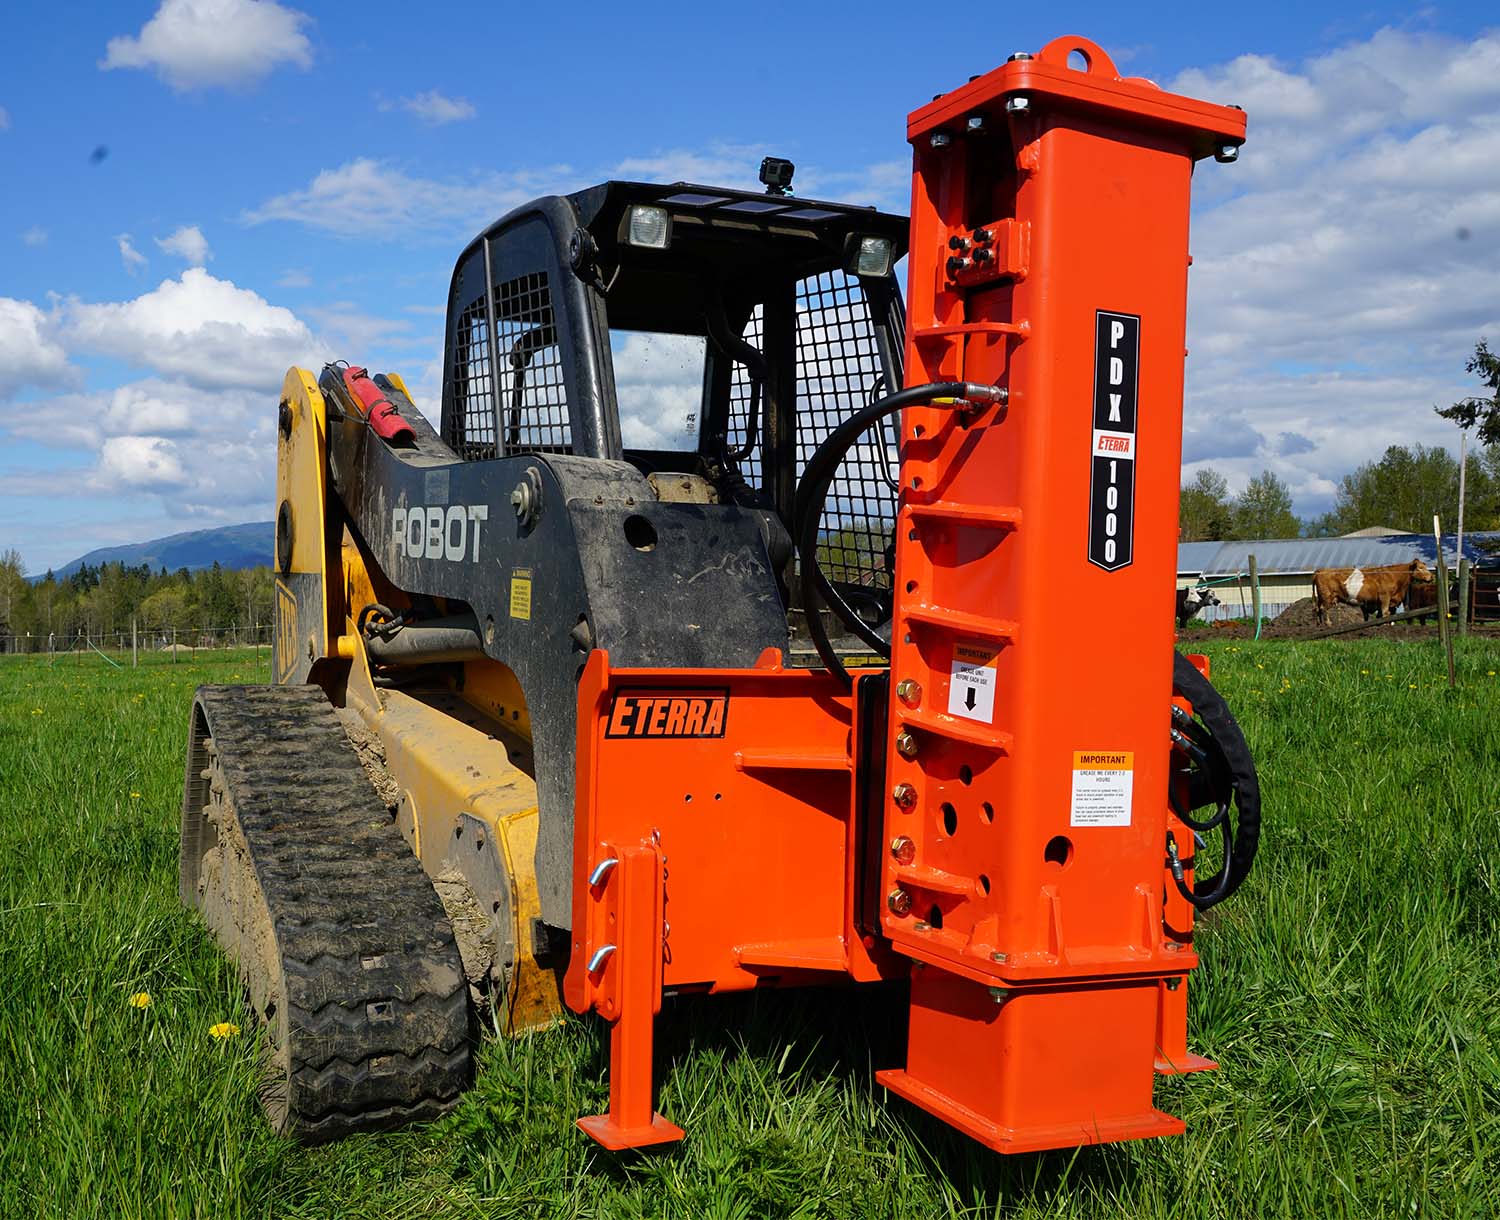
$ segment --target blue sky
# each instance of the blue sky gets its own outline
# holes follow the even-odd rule
[[[971,11],[907,6],[485,5],[463,8],[225,0],[8,6],[0,26],[8,52],[0,93],[0,533],[0,550],[16,546],[33,572],[99,545],[272,515],[274,398],[287,365],[337,355],[404,373],[427,408],[437,401],[442,305],[454,257],[479,226],[524,198],[616,175],[749,183],[767,151],[795,159],[800,191],[905,210],[904,114],[940,91],[1065,32],[1099,41],[1129,73],[1249,110],[1250,140],[1238,166],[1206,166],[1196,185],[1186,458],[1224,470],[1236,485],[1268,466],[1290,482],[1304,514],[1327,508],[1338,476],[1397,441],[1456,442],[1429,408],[1465,392],[1462,359],[1483,332],[1500,339],[1500,20],[1484,5],[1326,7],[1313,5],[1007,6],[978,21]]]

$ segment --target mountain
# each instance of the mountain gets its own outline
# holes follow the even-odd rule
[[[128,566],[148,565],[154,571],[164,567],[170,572],[183,568],[191,570],[211,568],[216,561],[227,571],[271,564],[273,554],[274,524],[267,521],[185,532],[145,542],[100,548],[53,570],[59,580],[69,577],[84,564],[95,567],[107,562],[119,562]]]

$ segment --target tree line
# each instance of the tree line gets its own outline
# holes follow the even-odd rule
[[[60,580],[51,570],[38,582],[27,581],[18,551],[0,552],[0,638],[30,635],[34,641],[54,638],[60,647],[83,632],[94,638],[130,632],[133,622],[140,631],[174,635],[188,643],[205,632],[243,631],[270,623],[274,593],[270,567],[226,571],[219,563],[199,571],[159,569],[153,573],[149,565],[130,566],[117,562],[83,566]]]
[[[1457,525],[1460,469],[1458,459],[1442,447],[1391,445],[1379,460],[1362,465],[1340,479],[1332,510],[1304,520],[1295,514],[1288,485],[1269,469],[1251,480],[1242,493],[1231,495],[1224,475],[1211,468],[1203,468],[1182,488],[1180,504],[1181,541],[1340,536],[1376,526],[1402,532],[1429,532],[1436,512],[1448,531]],[[1468,455],[1465,491],[1465,531],[1500,529],[1500,442]]]

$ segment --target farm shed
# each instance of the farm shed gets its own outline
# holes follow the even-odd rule
[[[1207,584],[1223,604],[1201,611],[1199,621],[1250,616],[1252,603],[1248,572],[1250,554],[1256,557],[1260,578],[1263,615],[1272,619],[1296,601],[1313,595],[1313,572],[1321,568],[1403,564],[1419,557],[1430,566],[1436,565],[1436,545],[1432,535],[1401,533],[1376,536],[1360,535],[1332,538],[1215,541],[1179,543],[1177,588]],[[1476,583],[1475,606],[1477,617],[1500,617],[1500,531],[1464,534],[1463,551],[1480,576]],[[1456,535],[1444,534],[1442,540],[1446,563],[1456,571],[1458,556]]]

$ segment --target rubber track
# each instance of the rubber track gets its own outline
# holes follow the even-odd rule
[[[204,686],[195,695],[215,745],[229,803],[239,822],[273,926],[283,977],[270,993],[282,992],[290,1062],[286,1132],[310,1143],[437,1116],[453,1105],[471,1077],[467,986],[451,927],[437,894],[369,781],[326,696],[315,686],[259,687]]]

